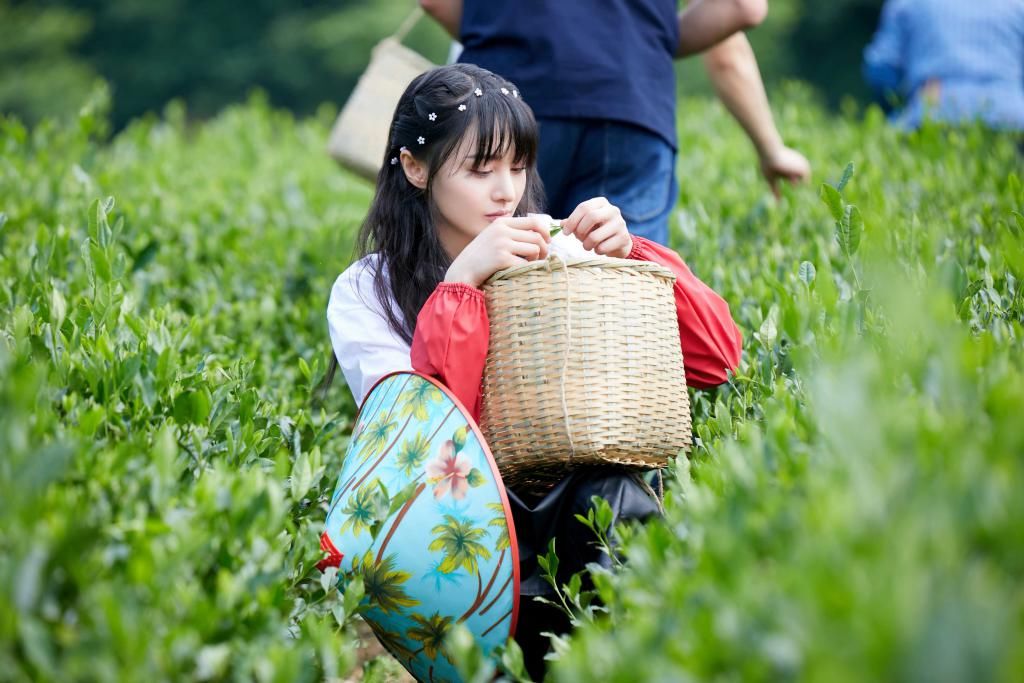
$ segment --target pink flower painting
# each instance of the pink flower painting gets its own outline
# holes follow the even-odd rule
[[[472,469],[471,464],[465,456],[456,454],[454,440],[447,440],[442,444],[437,458],[429,462],[426,467],[426,473],[428,480],[433,486],[434,497],[438,500],[442,498],[450,491],[454,499],[459,500],[464,498],[470,487],[469,477]]]

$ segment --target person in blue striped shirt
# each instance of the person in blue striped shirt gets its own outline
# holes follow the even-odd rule
[[[883,105],[902,104],[891,111],[891,121],[907,130],[917,128],[925,117],[947,123],[963,123],[978,119],[994,129],[1024,132],[1024,0],[887,0],[883,8],[879,28],[864,52],[863,72],[865,78]]]

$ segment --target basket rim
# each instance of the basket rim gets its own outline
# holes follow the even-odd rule
[[[668,268],[660,264],[652,262],[603,256],[572,257],[564,259],[557,255],[553,254],[546,259],[534,261],[502,270],[495,273],[484,283],[485,285],[513,278],[533,271],[544,270],[550,272],[564,268],[600,268],[624,270],[630,270],[646,273],[672,281],[676,280],[676,274]]]

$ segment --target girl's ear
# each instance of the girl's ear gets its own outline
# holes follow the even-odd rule
[[[422,190],[426,189],[428,176],[427,166],[418,160],[407,150],[402,150],[400,154],[400,161],[405,175],[408,181],[414,186]]]

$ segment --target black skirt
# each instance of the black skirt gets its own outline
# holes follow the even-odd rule
[[[536,556],[546,554],[550,540],[554,537],[559,561],[558,579],[560,585],[574,573],[583,570],[588,563],[594,562],[606,567],[611,567],[611,559],[598,547],[596,535],[575,517],[576,513],[585,516],[592,505],[591,498],[596,495],[606,500],[612,509],[614,523],[626,520],[644,520],[660,514],[660,503],[653,494],[651,487],[641,480],[639,474],[610,468],[583,468],[570,473],[549,491],[539,496],[507,489],[515,527],[520,565],[520,593],[524,596],[542,595],[549,596],[555,594],[550,585],[542,578]]]
[[[598,547],[596,535],[575,517],[576,513],[585,516],[592,505],[591,498],[596,495],[606,500],[613,511],[613,523],[628,520],[645,520],[661,514],[661,505],[650,487],[636,474],[616,468],[587,468],[574,471],[561,480],[553,489],[540,496],[507,489],[514,523],[520,564],[520,612],[515,637],[523,651],[526,668],[537,681],[543,677],[545,656],[549,641],[541,632],[566,633],[570,626],[568,619],[559,611],[534,600],[535,596],[554,598],[554,589],[544,580],[536,557],[546,554],[550,540],[554,537],[559,563],[557,578],[559,585],[567,582],[571,575],[584,569],[591,562],[609,568],[613,561]]]

